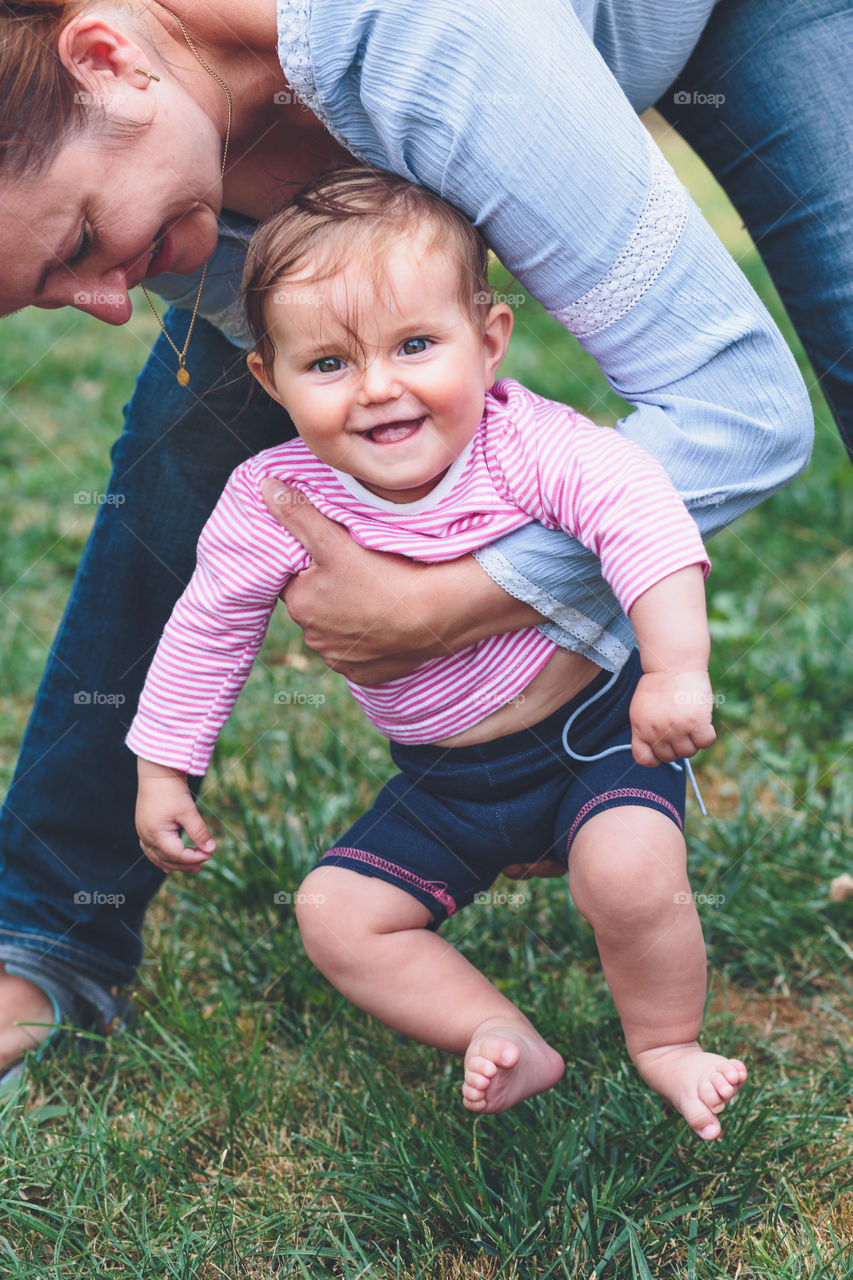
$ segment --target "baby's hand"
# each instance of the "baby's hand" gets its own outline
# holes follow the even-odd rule
[[[674,672],[664,671],[644,674],[639,682],[630,706],[630,716],[633,733],[631,747],[635,759],[640,765],[651,766],[693,756],[697,750],[711,746],[717,736],[711,724],[713,695],[707,670]]]
[[[215,843],[196,807],[186,782],[186,776],[178,771],[139,758],[139,786],[136,810],[136,825],[141,847],[148,858],[164,872],[178,870],[197,872],[215,850]],[[181,836],[182,831],[194,842],[192,847],[185,846]]]

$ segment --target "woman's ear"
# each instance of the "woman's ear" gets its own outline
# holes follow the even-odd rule
[[[118,96],[118,83],[143,91],[149,88],[152,80],[136,68],[149,68],[150,54],[128,36],[94,12],[81,12],[71,19],[60,33],[57,49],[61,62],[89,92],[98,96],[97,101],[102,103],[104,94]]]
[[[505,303],[499,303],[492,306],[486,319],[483,336],[487,387],[491,386],[495,379],[499,366],[506,355],[514,323],[513,310]]]

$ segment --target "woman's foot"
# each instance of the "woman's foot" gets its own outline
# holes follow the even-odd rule
[[[505,1111],[520,1101],[552,1087],[563,1075],[565,1068],[562,1059],[524,1019],[517,1024],[500,1018],[491,1018],[480,1024],[474,1032],[465,1055],[465,1075],[462,1091],[465,1108],[480,1113],[491,1114]]]
[[[709,1141],[719,1137],[722,1128],[716,1116],[733,1098],[747,1077],[747,1069],[741,1061],[706,1052],[695,1042],[664,1046],[638,1053],[633,1059],[640,1074],[647,1084],[676,1108],[701,1139]]]
[[[0,963],[0,1071],[6,1069],[22,1057],[25,1052],[36,1048],[49,1037],[55,1026],[55,1016],[52,1002],[41,988],[24,978],[6,972],[5,967]]]

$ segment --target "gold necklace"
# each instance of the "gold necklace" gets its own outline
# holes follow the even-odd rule
[[[193,311],[183,350],[179,350],[169,334],[156,310],[145,286],[141,284],[142,292],[166,339],[178,357],[178,368],[176,376],[179,386],[186,387],[190,384],[190,374],[186,367],[186,356],[198,312],[208,266],[205,262]],[[200,64],[221,86],[225,92],[227,103],[227,122],[223,150],[220,176],[224,179],[232,122],[232,97],[227,85],[222,77],[207,64],[198,52],[181,19],[170,10],[166,10],[175,18],[192,53]],[[141,74],[149,75],[149,78],[157,78],[140,69]]]

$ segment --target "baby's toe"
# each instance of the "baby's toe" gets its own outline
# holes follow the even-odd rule
[[[500,1068],[510,1069],[518,1063],[521,1053],[519,1045],[508,1039],[495,1036],[486,1038],[481,1047],[489,1056],[480,1060],[490,1062],[493,1069],[492,1075]]]
[[[704,1140],[712,1140],[718,1136],[721,1131],[721,1126],[712,1109],[701,1097],[683,1111],[685,1119],[691,1128]]]
[[[490,1078],[481,1073],[467,1069],[464,1077],[465,1085],[473,1089],[479,1090],[481,1092],[485,1092],[490,1082]]]
[[[473,1111],[478,1111],[484,1109],[486,1105],[485,1095],[485,1091],[477,1089],[467,1084],[463,1082],[462,1091],[463,1103],[466,1108]]]
[[[466,1077],[470,1072],[484,1076],[489,1080],[497,1073],[498,1068],[495,1062],[489,1058],[484,1057],[480,1055],[474,1055],[466,1061],[465,1066]]]
[[[736,1085],[729,1080],[724,1072],[722,1070],[711,1073],[710,1082],[712,1086],[723,1101],[729,1101],[736,1091]]]
[[[724,1092],[718,1085],[717,1077],[720,1073],[713,1073],[709,1076],[700,1080],[697,1089],[698,1096],[702,1103],[715,1114],[724,1108],[728,1099],[733,1091],[723,1077],[719,1076],[719,1081],[729,1093]]]

